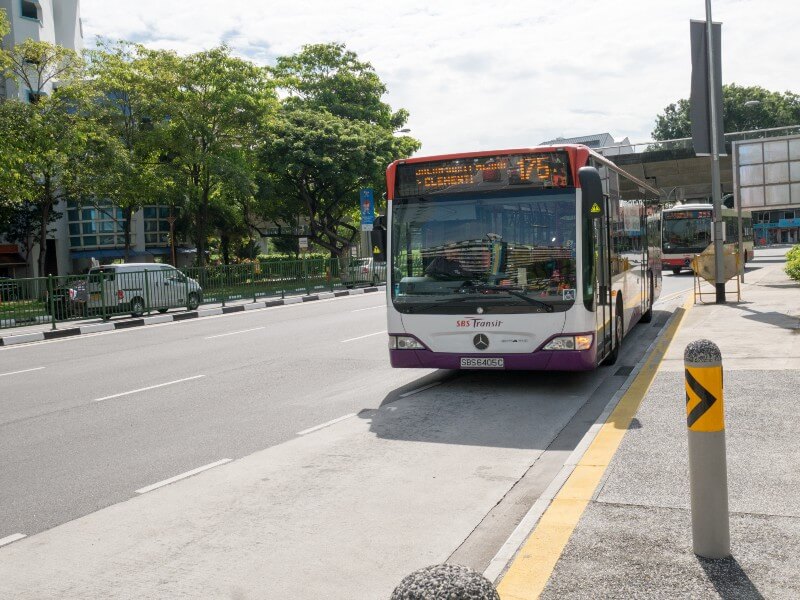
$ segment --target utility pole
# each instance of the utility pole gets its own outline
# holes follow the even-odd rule
[[[722,208],[720,174],[718,136],[716,87],[718,82],[716,82],[714,49],[712,25],[711,0],[706,0],[706,36],[708,67],[709,87],[708,96],[710,116],[710,126],[712,185],[713,213],[713,235],[715,266],[716,304],[722,304],[726,303],[725,290],[724,261],[724,223],[722,217]]]

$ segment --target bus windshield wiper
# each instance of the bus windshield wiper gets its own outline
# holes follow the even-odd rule
[[[554,308],[552,304],[536,299],[532,298],[512,287],[482,283],[466,282],[457,292],[462,293],[492,291],[501,291],[513,296],[521,299],[530,304],[539,306],[545,309],[546,312],[553,312]]]

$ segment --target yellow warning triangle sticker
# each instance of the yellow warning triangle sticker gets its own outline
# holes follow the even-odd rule
[[[593,203],[592,208],[591,206],[590,212],[594,214],[595,213],[600,213],[601,211],[601,209],[598,203]]]

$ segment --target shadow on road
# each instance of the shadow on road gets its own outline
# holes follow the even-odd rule
[[[764,600],[764,598],[741,567],[734,557],[722,559],[709,559],[698,557],[698,561],[722,600]]]

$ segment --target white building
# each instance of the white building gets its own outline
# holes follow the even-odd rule
[[[38,273],[39,248],[35,244],[26,260],[14,245],[6,244],[0,238],[0,277],[30,277],[51,274],[65,275],[84,271],[94,258],[104,263],[122,259],[124,255],[124,243],[122,210],[107,203],[78,204],[61,202],[55,209],[63,215],[54,224],[54,232],[47,240],[46,273]],[[84,43],[80,12],[80,0],[0,0],[0,9],[5,9],[12,31],[2,41],[4,47],[9,48],[27,39],[49,42],[78,51],[83,49]],[[141,262],[170,259],[169,226],[170,210],[163,206],[147,206],[134,214],[131,221],[131,258]],[[29,103],[31,91],[20,87],[11,80],[0,80],[0,97]],[[52,82],[41,89],[45,93],[52,93]],[[179,250],[180,258],[185,261],[190,259],[183,250]]]

